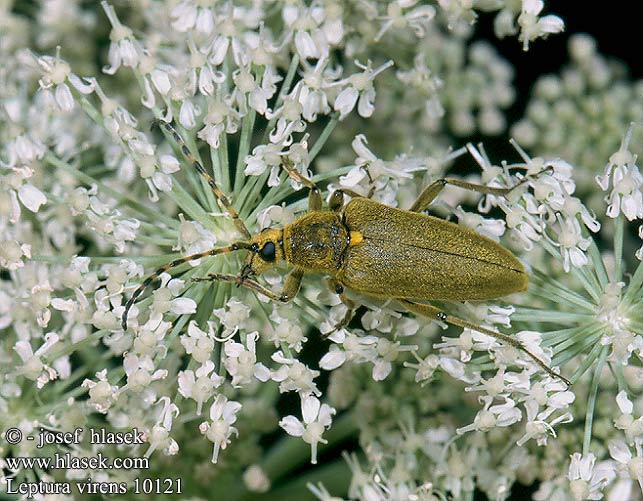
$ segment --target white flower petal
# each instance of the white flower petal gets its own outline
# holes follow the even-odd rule
[[[632,455],[630,449],[624,441],[620,440],[613,440],[608,443],[608,447],[611,457],[620,463],[626,464],[632,459]]]
[[[340,349],[335,346],[332,346],[327,354],[323,356],[319,362],[319,366],[323,369],[328,371],[333,370],[339,367],[344,363],[346,359],[346,355],[344,351]]]
[[[194,300],[187,298],[177,298],[171,301],[171,312],[178,314],[189,314],[196,313],[196,303]]]
[[[305,429],[303,425],[295,416],[289,415],[282,419],[279,424],[289,435],[298,437],[303,435]]]
[[[320,408],[321,404],[318,398],[314,396],[308,396],[303,398],[301,406],[302,408],[302,416],[305,424],[309,424],[315,421],[318,415]]]
[[[617,394],[616,401],[619,408],[622,414],[632,414],[633,410],[633,404],[629,399],[626,391],[622,390]]]
[[[52,307],[60,311],[65,311],[69,312],[73,311],[74,307],[75,301],[71,299],[68,300],[64,300],[60,298],[53,298],[51,302]]]
[[[47,202],[46,196],[37,188],[30,184],[22,184],[18,190],[18,197],[21,203],[28,209],[33,212],[37,212],[41,206]]]
[[[265,382],[270,379],[271,375],[270,371],[264,364],[260,363],[256,363],[255,365],[254,374],[255,378],[262,382]]]

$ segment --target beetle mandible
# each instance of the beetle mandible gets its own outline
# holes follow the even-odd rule
[[[281,229],[267,228],[252,236],[231,203],[192,153],[171,124],[157,119],[157,124],[165,129],[179,145],[182,152],[211,187],[216,197],[227,211],[245,239],[171,261],[146,278],[127,301],[122,317],[122,327],[126,331],[128,311],[147,286],[167,270],[196,259],[241,250],[248,251],[240,275],[216,273],[195,280],[221,281],[234,283],[262,294],[275,301],[289,303],[298,293],[304,273],[321,272],[330,276],[330,286],[349,310],[340,325],[346,325],[352,316],[356,304],[345,295],[345,287],[368,296],[396,300],[411,312],[439,321],[484,333],[524,352],[550,375],[570,384],[568,380],[555,372],[542,360],[530,351],[517,339],[447,314],[439,308],[420,301],[427,300],[452,301],[489,300],[527,289],[528,277],[520,261],[506,248],[487,237],[448,221],[422,213],[447,184],[487,194],[504,196],[534,176],[526,176],[515,186],[508,188],[491,187],[467,182],[454,178],[441,178],[427,186],[408,210],[393,208],[346,190],[337,190],[331,194],[327,210],[323,209],[321,192],[314,182],[302,175],[285,160],[282,165],[291,178],[309,189],[307,213]],[[292,267],[280,293],[275,293],[252,278],[283,261]],[[354,197],[344,205],[344,192]]]

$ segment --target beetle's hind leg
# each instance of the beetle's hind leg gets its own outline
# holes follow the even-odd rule
[[[443,311],[431,305],[411,301],[403,299],[397,299],[401,304],[411,312],[424,316],[432,320],[445,322],[452,325],[473,330],[490,336],[521,351],[531,358],[534,362],[552,377],[562,380],[568,387],[571,386],[571,382],[564,377],[558,374],[541,359],[529,350],[517,338],[498,332],[489,329],[447,314]]]
[[[218,186],[214,180],[205,169],[201,163],[191,151],[182,138],[171,124],[162,120],[156,119],[153,124],[165,130],[178,145],[183,154],[207,183],[216,197],[227,212],[240,233],[247,239],[251,239],[251,234],[241,219],[228,198]]]
[[[526,176],[518,183],[511,187],[494,187],[468,182],[455,178],[442,178],[435,181],[424,189],[409,209],[412,212],[421,212],[425,210],[437,196],[447,185],[451,185],[485,194],[505,197],[514,190],[525,183],[538,177],[544,173],[553,171],[551,167],[548,167],[535,174]]]

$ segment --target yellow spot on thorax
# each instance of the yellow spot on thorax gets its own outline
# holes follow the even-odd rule
[[[360,232],[356,231],[350,231],[349,238],[349,246],[353,246],[358,244],[362,242],[363,240],[363,236]]]

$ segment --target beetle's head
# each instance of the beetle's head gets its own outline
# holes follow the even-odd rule
[[[252,275],[258,275],[277,264],[284,259],[283,244],[283,230],[279,229],[268,228],[263,230],[250,239],[250,247],[241,272],[241,277],[246,278]]]

